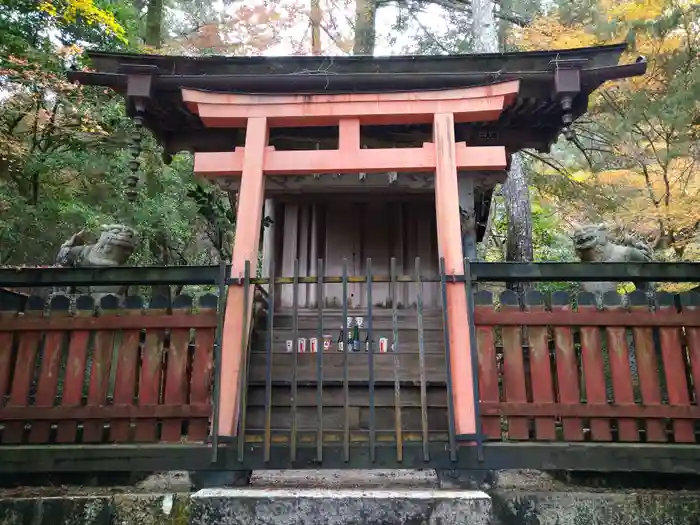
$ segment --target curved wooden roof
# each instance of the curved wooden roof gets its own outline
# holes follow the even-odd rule
[[[397,56],[383,57],[361,56],[326,57],[313,56],[265,57],[192,57],[89,52],[95,70],[68,72],[69,79],[85,84],[110,87],[127,97],[127,109],[134,114],[133,100],[126,95],[129,75],[146,75],[151,77],[150,95],[145,102],[145,123],[163,144],[168,155],[181,151],[220,151],[242,144],[242,137],[228,130],[207,128],[183,103],[180,89],[187,88],[232,93],[287,94],[434,90],[482,85],[517,78],[521,86],[518,98],[497,122],[459,124],[456,130],[456,139],[474,145],[506,145],[511,152],[524,148],[547,150],[564,128],[562,107],[555,74],[562,69],[576,69],[579,73],[580,85],[572,100],[571,114],[574,119],[586,112],[589,95],[606,81],[641,75],[646,71],[646,63],[642,58],[631,64],[618,65],[625,44],[576,49],[492,54],[441,56]],[[364,134],[383,142],[418,141],[430,133],[429,127],[412,126],[378,130],[366,129]],[[326,129],[278,129],[271,133],[271,142],[329,137]]]

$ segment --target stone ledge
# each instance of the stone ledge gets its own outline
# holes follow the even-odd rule
[[[451,525],[488,525],[491,521],[491,498],[482,491],[426,490],[297,489],[204,489],[192,495],[191,514],[191,525],[397,525],[420,524]]]
[[[116,492],[91,495],[89,489],[83,489],[77,493],[67,488],[53,487],[51,496],[34,494],[23,497],[19,494],[0,497],[0,525],[190,525],[236,525],[241,522],[250,525],[291,525],[304,522],[311,524],[373,524],[448,525],[452,523],[503,525],[698,525],[700,521],[700,491],[606,490],[602,491],[570,490],[519,490],[512,487],[489,490],[490,498],[480,491],[424,490],[358,490],[305,490],[260,488],[202,491],[195,493],[129,493],[126,488]],[[234,510],[242,514],[232,517]]]

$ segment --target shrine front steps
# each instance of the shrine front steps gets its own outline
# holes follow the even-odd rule
[[[491,523],[491,500],[487,494],[480,491],[421,489],[390,489],[249,488],[245,489],[205,489],[193,494],[191,501],[190,525],[405,525],[487,525]]]

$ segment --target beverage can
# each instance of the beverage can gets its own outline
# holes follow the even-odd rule
[[[310,338],[309,342],[310,348],[310,352],[313,353],[317,353],[318,351],[318,339],[316,338]]]
[[[332,337],[334,336],[330,335],[326,334],[327,335],[323,335],[323,350],[325,351],[329,351],[331,347],[332,343]]]
[[[286,340],[286,351],[288,352],[292,352],[293,350],[293,341],[291,340]]]
[[[379,352],[382,353],[386,353],[388,350],[388,339],[386,338],[380,338],[379,341]]]
[[[298,341],[298,353],[306,353],[306,347],[307,349],[306,342],[307,344],[306,338],[299,338]]]

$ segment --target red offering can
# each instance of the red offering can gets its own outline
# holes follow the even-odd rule
[[[318,339],[316,338],[310,338],[310,352],[313,353],[317,353],[318,351]]]
[[[299,338],[298,341],[298,353],[306,353],[306,347],[307,349],[306,343],[306,339],[304,338]]]
[[[388,339],[386,338],[380,338],[379,341],[379,351],[380,353],[384,353],[388,352]]]

